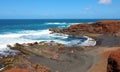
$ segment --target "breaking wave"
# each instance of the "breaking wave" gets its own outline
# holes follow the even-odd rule
[[[52,25],[51,24],[57,25],[62,24],[68,24],[65,22],[49,22],[44,24]]]
[[[15,55],[17,52],[13,50],[11,50],[8,48],[7,47],[8,43],[10,45],[14,45],[16,43],[21,43],[19,44],[26,43],[38,42],[43,41],[55,41],[59,43],[65,44],[67,46],[92,46],[96,45],[96,41],[91,38],[84,36],[86,37],[77,37],[64,34],[54,33],[56,34],[50,34],[51,32],[47,29],[45,30],[27,30],[19,31],[16,33],[17,32],[10,33],[0,34],[0,55],[4,55],[6,56],[10,54],[11,54]]]

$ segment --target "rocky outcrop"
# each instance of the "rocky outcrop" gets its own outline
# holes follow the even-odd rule
[[[119,31],[120,31],[120,21],[102,21],[98,22],[90,24],[83,24],[73,25],[68,28],[68,30],[70,30],[72,32],[77,31],[82,32],[95,33],[106,34],[111,33],[115,33]]]
[[[56,59],[58,55],[58,51],[61,47],[65,47],[63,46],[65,45],[57,43],[53,41],[47,42],[43,42],[45,41],[38,43],[37,42],[33,43],[21,44],[16,43],[14,46],[15,47],[11,47],[9,46],[11,49],[18,50],[25,54],[32,55],[30,56],[34,55],[41,56],[48,58]]]
[[[51,72],[49,71],[54,72],[77,72],[81,71],[85,72],[87,71],[86,69],[90,67],[92,65],[93,57],[93,56],[89,54],[91,53],[84,53],[84,51],[90,51],[88,50],[93,49],[92,47],[87,49],[86,46],[84,50],[84,47],[67,47],[61,44],[53,42],[54,41],[49,42],[42,42],[36,43],[38,42],[32,43],[22,44],[18,44],[18,43],[13,46],[15,47],[10,46],[8,46],[12,48],[10,49],[18,50],[22,53],[29,56],[29,60],[26,60],[28,58],[25,56],[23,56],[24,60],[25,59],[24,61],[20,59],[23,59],[22,58],[21,56],[20,58],[14,65],[15,66],[17,66],[17,68],[24,68],[30,70],[32,72]],[[41,71],[41,67],[44,70],[48,70],[46,71]],[[38,65],[32,65],[35,64],[41,64],[37,66]],[[50,69],[50,70],[47,68],[48,66]],[[42,65],[44,66],[39,66]],[[47,67],[42,67],[45,66]],[[88,60],[90,61],[87,61]],[[75,67],[76,66],[78,67]],[[37,71],[38,70],[40,71]]]
[[[20,53],[19,55],[15,56],[10,56],[0,59],[0,64],[3,64],[4,66],[4,67],[0,72],[51,72],[49,68],[40,64],[36,64],[35,62],[35,64],[30,62],[29,59],[30,56],[26,55],[27,54]]]
[[[115,20],[117,21],[111,20],[107,20],[105,21],[100,21],[95,23],[87,24],[82,24],[72,25],[69,27],[65,29],[50,29],[50,31],[61,33],[72,34],[72,35],[76,35],[89,34],[87,33],[92,34],[112,34],[116,33],[120,31],[120,21]]]

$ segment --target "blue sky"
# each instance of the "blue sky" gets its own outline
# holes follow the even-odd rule
[[[100,19],[109,19],[113,18],[111,19],[116,19],[120,18],[120,0],[0,0],[0,19],[65,19],[65,18],[69,19],[73,18],[71,19],[97,19],[95,18]]]

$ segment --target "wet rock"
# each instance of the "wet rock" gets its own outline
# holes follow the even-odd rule
[[[36,44],[38,44],[38,42],[33,43]]]

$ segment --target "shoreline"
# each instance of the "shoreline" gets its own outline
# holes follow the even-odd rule
[[[119,22],[115,21],[102,21],[100,22],[92,23],[88,25],[79,24],[75,25],[73,25],[65,29],[51,29],[49,30],[54,32],[52,33],[61,33],[70,35],[85,36],[90,37],[86,39],[90,40],[88,41],[93,41],[92,45],[97,44],[94,46],[70,46],[68,47],[63,44],[54,42],[55,41],[45,42],[46,41],[40,42],[29,43],[23,44],[19,44],[17,43],[13,46],[9,46],[11,45],[7,46],[11,49],[20,51],[20,52],[17,56],[4,58],[4,59],[0,61],[1,63],[6,64],[6,61],[4,60],[9,59],[18,60],[18,62],[10,61],[12,65],[10,65],[8,64],[10,68],[22,68],[28,70],[35,72],[40,72],[40,68],[44,68],[43,69],[48,71],[45,72],[81,72],[79,71],[86,72],[98,72],[99,69],[102,72],[106,72],[110,69],[106,68],[108,67],[108,65],[112,66],[112,64],[108,64],[109,62],[110,55],[111,55],[113,51],[120,50],[120,37],[117,32],[119,32],[119,28],[116,27]],[[114,29],[115,28],[110,29],[108,28],[112,28],[107,25],[110,24],[114,26],[111,26],[116,28]],[[22,61],[24,61],[25,60],[23,67],[22,65]],[[104,27],[106,24],[106,28],[104,30]],[[113,24],[115,23],[116,24],[115,27]],[[94,41],[90,39],[92,39],[93,37]],[[8,71],[9,69],[9,68],[7,69]],[[102,24],[105,23],[104,25]],[[87,28],[89,27],[90,29]],[[103,28],[101,28],[102,26]],[[34,65],[35,63],[35,67]],[[45,69],[44,67],[45,65]],[[89,42],[88,43],[89,45]],[[103,65],[105,66],[102,66]]]
[[[47,42],[50,43],[51,41],[55,41],[56,43],[61,43],[61,44],[64,44],[65,46],[95,46],[96,45],[96,41],[93,39],[87,36],[84,36],[82,37],[81,35],[80,38],[86,38],[87,40],[85,40],[84,42],[80,42],[81,40],[78,41],[78,42],[72,45],[71,45],[72,42],[69,43],[65,41],[63,42],[62,40],[61,42],[59,40],[40,40],[40,41],[33,41],[33,42],[23,42],[18,44],[27,44],[27,43],[34,43],[34,42]],[[0,50],[0,53],[1,55],[6,57],[6,56],[9,56],[11,54],[12,55],[12,52],[14,56],[14,53],[16,53],[18,51],[10,50],[9,47],[6,47],[10,45],[10,46],[14,46],[14,43],[11,44],[8,44],[9,45],[3,46],[3,48]],[[77,38],[79,38],[79,36],[71,36],[71,35],[67,35],[67,34],[61,34],[61,33],[58,33],[59,35],[58,36],[62,36],[62,37],[65,37],[68,38],[70,36],[73,37],[73,39],[75,39],[76,41],[78,40]],[[54,36],[54,34],[50,36]],[[9,54],[5,52],[9,52]],[[66,35],[64,36],[64,35]],[[76,40],[77,39],[77,40]],[[75,42],[75,41],[74,41]],[[4,49],[4,50],[3,50]]]

